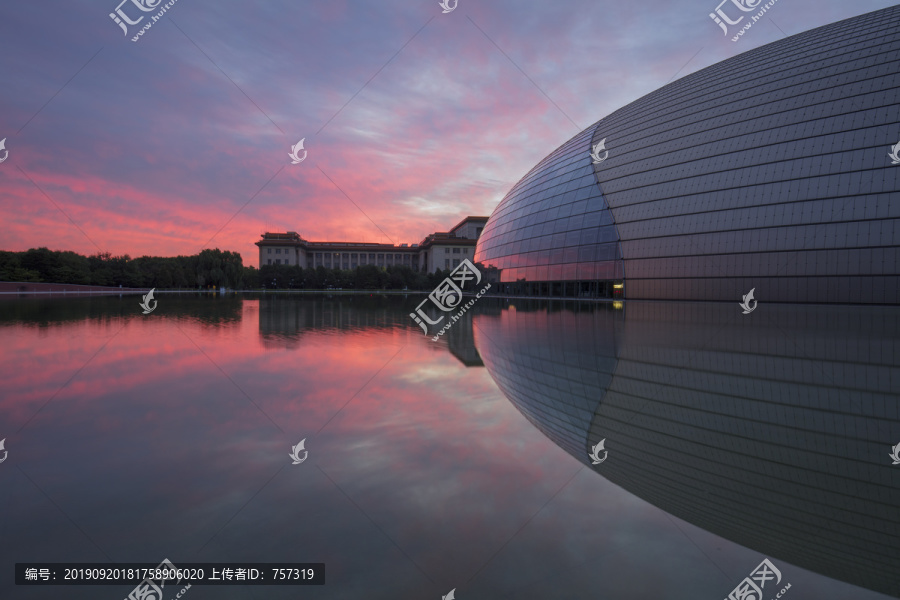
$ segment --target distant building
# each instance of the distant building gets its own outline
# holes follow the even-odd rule
[[[459,265],[462,259],[469,258],[473,263],[476,244],[489,217],[477,217],[469,216],[464,219],[448,232],[437,232],[428,236],[418,244],[419,256],[418,269],[431,273],[437,270],[451,269]]]
[[[417,271],[431,272],[455,268],[466,257],[474,262],[475,245],[489,217],[470,216],[465,218],[448,232],[436,232],[427,236],[418,244],[409,245],[405,244],[400,245],[356,242],[314,242],[305,240],[296,232],[277,233],[265,232],[255,244],[259,247],[259,265],[298,265],[305,268],[353,269],[363,265],[373,265],[380,267],[403,265]]]

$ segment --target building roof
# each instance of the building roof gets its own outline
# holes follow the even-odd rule
[[[261,235],[261,240],[254,243],[259,246],[268,245],[283,245],[286,243],[303,244],[307,242],[295,232],[275,233],[271,232],[267,232]]]
[[[372,243],[340,242],[307,242],[306,246],[308,250],[345,248],[351,250],[372,250],[394,252],[417,250],[417,248],[406,245],[399,245]]]
[[[417,251],[422,248],[438,243],[450,243],[461,246],[476,246],[477,239],[456,237],[455,232],[468,222],[486,223],[489,217],[481,216],[467,216],[448,232],[436,232],[429,235],[418,244],[404,244],[400,245],[357,242],[333,242],[329,241],[317,242],[305,240],[297,232],[266,232],[261,235],[261,239],[254,243],[258,246],[293,245],[302,247],[309,250],[346,248],[352,250],[368,249],[372,250],[396,252],[405,251]]]
[[[454,236],[447,232],[437,232],[428,236],[419,243],[419,248],[426,248],[431,246],[440,244],[445,245],[468,246],[475,246],[478,240],[471,238],[459,238]]]
[[[305,240],[294,232],[282,233],[274,233],[268,232],[262,235],[262,239],[254,243],[258,246],[298,246],[311,251],[327,249],[368,250],[373,250],[385,252],[396,252],[418,250],[417,245],[398,245],[375,243],[347,242],[317,242]]]
[[[468,216],[463,219],[456,225],[450,229],[450,233],[454,232],[468,222],[482,222],[486,223],[490,218],[487,216]]]

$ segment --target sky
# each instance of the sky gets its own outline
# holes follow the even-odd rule
[[[779,0],[736,43],[730,38],[744,23],[729,28],[729,36],[710,18],[720,0],[645,0],[641,2],[566,0],[551,3],[461,0],[446,14],[437,0],[362,2],[312,0],[245,3],[229,0],[58,0],[0,5],[0,140],[5,139],[0,165],[0,250],[19,251],[41,246],[87,254],[174,256],[214,248],[240,252],[246,265],[258,265],[256,242],[264,231],[296,231],[306,240],[416,244],[433,231],[446,231],[467,215],[489,216],[508,190],[547,154],[599,119],[676,79],[749,50],[807,30],[895,4],[889,0]],[[732,3],[754,6],[762,0],[726,0],[721,9],[733,20],[743,13]],[[124,30],[109,16],[118,9],[135,24]],[[294,165],[288,153],[302,138],[304,160]],[[132,39],[168,3],[172,5],[139,37]]]

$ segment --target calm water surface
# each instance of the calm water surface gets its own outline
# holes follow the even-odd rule
[[[900,315],[896,309],[760,306],[747,317],[736,306],[629,303],[625,308],[479,300],[472,315],[435,344],[408,316],[421,297],[160,296],[157,311],[142,316],[137,298],[6,299],[0,302],[0,434],[10,455],[0,466],[0,598],[122,600],[134,586],[33,588],[13,585],[15,562],[325,562],[327,584],[318,588],[193,586],[184,599],[406,598],[438,599],[455,587],[458,600],[510,598],[725,598],[766,557],[781,570],[782,581],[765,585],[766,600],[790,583],[785,599],[900,598],[900,466],[891,467],[890,448],[900,442]],[[292,466],[290,448],[305,437],[309,460]],[[608,459],[595,466],[586,453],[604,438]]]

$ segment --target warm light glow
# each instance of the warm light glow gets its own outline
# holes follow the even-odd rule
[[[620,301],[614,301],[612,305],[614,309],[618,309],[619,310],[623,308],[624,307],[624,303]]]
[[[624,286],[624,284],[620,284],[622,283],[618,284],[614,284],[613,287],[615,289],[622,289]]]

